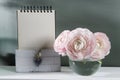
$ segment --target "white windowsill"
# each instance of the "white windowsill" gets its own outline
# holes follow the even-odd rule
[[[98,71],[98,72],[91,76],[82,76],[78,75],[71,71],[72,70],[68,67],[61,67],[61,72],[47,72],[31,73],[16,73],[15,71],[15,67],[11,66],[0,66],[0,79],[50,79],[54,80],[53,79],[61,80],[65,79],[64,80],[68,79],[66,80],[120,80],[120,67],[101,67]]]

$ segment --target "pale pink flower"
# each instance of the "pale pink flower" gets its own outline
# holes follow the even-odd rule
[[[94,49],[96,45],[96,42],[94,34],[89,30],[85,28],[78,28],[74,30],[72,30],[69,34],[67,44],[65,48],[66,48],[67,55],[68,55],[70,59],[75,60],[81,60],[85,59],[90,56],[91,52],[93,52]]]
[[[94,60],[94,61],[103,59],[105,56],[109,54],[111,46],[111,44],[109,40],[109,39],[105,33],[99,32],[98,32],[94,33],[94,34],[96,38],[96,44],[97,42],[96,46],[95,50],[94,50],[92,55],[91,56],[92,59],[90,60]]]
[[[54,50],[59,53],[59,54],[64,56],[65,54],[66,56],[66,51],[65,46],[67,42],[68,36],[70,31],[68,30],[64,30],[56,39],[54,45]]]

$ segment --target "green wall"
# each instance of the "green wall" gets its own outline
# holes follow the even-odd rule
[[[0,41],[4,39],[11,40],[16,40],[14,44],[13,41],[10,45],[12,46],[10,47],[6,47],[9,49],[6,49],[5,45],[7,45],[6,43],[4,46],[0,45],[0,49],[2,46],[2,50],[4,49],[10,51],[16,48],[17,44],[17,27],[16,14],[16,10],[21,7],[19,6],[30,5],[51,5],[54,7],[52,8],[56,10],[56,38],[60,32],[61,33],[64,29],[69,29],[71,30],[76,28],[77,27],[86,27],[90,29],[91,31],[95,32],[99,31],[104,32],[107,34],[110,39],[112,47],[110,54],[103,60],[103,65],[106,66],[120,66],[120,44],[120,4],[120,0],[0,0],[0,39],[1,39]],[[62,57],[61,62],[62,60],[62,65],[68,65],[68,60],[66,57]],[[0,54],[6,54],[1,52]],[[14,50],[13,53],[14,55]],[[11,48],[12,47],[14,48]]]

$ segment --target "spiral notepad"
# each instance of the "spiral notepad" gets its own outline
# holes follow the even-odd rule
[[[53,48],[53,45],[55,37],[55,11],[54,9],[53,11],[51,6],[24,6],[22,9],[17,11],[18,25],[18,49],[16,51],[16,71],[19,72],[28,72],[45,71],[60,71],[60,56],[56,53],[55,53],[53,49],[50,48]],[[41,58],[42,60],[40,65],[38,66],[36,66],[34,60],[33,62],[34,57],[38,50],[41,50]],[[44,48],[46,49],[43,49]]]
[[[18,19],[18,49],[30,49],[37,50],[41,48],[52,48],[53,46],[54,41],[55,37],[55,11],[54,9],[53,11],[51,6],[24,6],[22,9],[17,11]]]

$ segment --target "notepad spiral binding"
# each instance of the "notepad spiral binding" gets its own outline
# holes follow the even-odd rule
[[[52,6],[22,6],[20,10],[20,12],[36,12],[47,13],[45,12],[49,13],[52,13]]]

